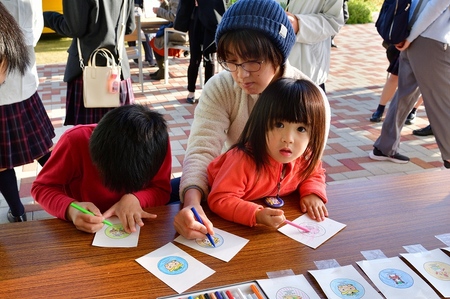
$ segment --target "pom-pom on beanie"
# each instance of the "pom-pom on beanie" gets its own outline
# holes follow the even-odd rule
[[[246,29],[250,29],[258,31],[269,37],[276,46],[281,52],[283,56],[283,63],[285,63],[295,42],[295,34],[291,24],[285,12],[279,4],[273,0],[237,0],[224,14],[216,30],[215,40],[217,44],[223,34],[229,31]]]

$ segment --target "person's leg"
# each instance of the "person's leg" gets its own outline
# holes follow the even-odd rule
[[[416,75],[424,100],[424,104],[429,121],[443,160],[450,161],[450,128],[447,123],[450,118],[450,98],[448,95],[450,88],[450,49],[439,42],[428,38],[418,37],[410,46],[411,65],[413,70]]]
[[[371,122],[380,122],[384,113],[386,104],[391,100],[394,95],[398,85],[398,76],[391,73],[388,73],[388,75],[380,97],[380,101],[376,111],[373,113],[370,119]]]
[[[0,170],[0,191],[3,195],[10,209],[8,213],[7,217],[10,222],[18,222],[27,221],[24,207],[20,199],[15,171],[12,167],[11,169]]]
[[[149,43],[150,41],[150,39],[149,34],[144,34],[145,36],[145,41],[143,44],[144,51],[145,55],[145,59],[149,64],[150,66],[154,66],[156,65],[156,61],[154,57],[153,51]]]
[[[416,79],[411,67],[408,57],[409,50],[405,50],[400,56],[400,61],[398,77],[398,88],[390,104],[390,106],[383,124],[380,135],[374,144],[374,155],[376,150],[378,150],[384,155],[391,157],[395,156],[398,152],[400,141],[400,133],[408,114],[413,107],[420,93]],[[397,161],[389,158],[389,160],[394,162],[403,163],[401,160]]]
[[[171,180],[171,190],[170,199],[168,204],[176,203],[180,202],[179,187],[180,189],[180,177],[172,179]]]
[[[154,80],[159,80],[164,79],[164,73],[165,69],[164,60],[164,56],[159,55],[157,52],[154,52],[155,59],[158,67],[158,70],[155,72],[150,74],[150,78]]]
[[[198,77],[198,72],[199,68],[202,58],[202,40],[203,32],[201,31],[200,24],[196,19],[195,21],[191,21],[189,33],[190,57],[190,62],[188,68],[187,75],[188,83],[187,90],[188,88],[187,102],[193,104],[196,102],[195,95],[196,86],[196,82]]]

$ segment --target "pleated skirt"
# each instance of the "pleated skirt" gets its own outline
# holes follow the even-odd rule
[[[48,153],[53,144],[52,140],[55,136],[54,128],[49,118],[38,93],[36,91],[29,99],[16,103],[0,106],[0,168],[6,168],[8,169],[30,163]]]
[[[106,113],[115,108],[85,108],[83,100],[83,80],[82,75],[67,83],[66,110],[66,115],[64,125],[68,125],[89,124],[98,123],[100,120]],[[129,105],[134,103],[134,94],[132,88],[131,78],[129,78],[121,81],[120,94],[120,102],[124,105]]]

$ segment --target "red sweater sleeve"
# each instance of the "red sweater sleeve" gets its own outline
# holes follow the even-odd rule
[[[84,165],[82,157],[86,155],[89,150],[84,148],[88,146],[88,141],[95,125],[89,128],[75,127],[68,130],[62,135],[53,150],[50,157],[38,175],[32,186],[31,193],[34,199],[50,214],[61,219],[66,219],[65,216],[66,211],[71,202],[75,200],[69,193],[69,185],[75,181],[74,178],[80,178],[83,174],[82,169]],[[95,188],[95,181],[92,187]]]
[[[236,150],[231,150],[212,161],[208,167],[208,179],[211,189],[207,201],[210,209],[224,219],[248,226],[252,226],[256,225],[256,212],[264,207],[251,201],[248,201],[252,199],[244,199],[245,196],[250,193],[249,191],[255,184],[256,173],[254,164],[249,157],[240,151]]]
[[[169,142],[165,159],[158,172],[155,176],[149,183],[148,187],[146,189],[133,193],[139,200],[142,208],[157,206],[166,204],[169,201],[171,189],[170,180],[171,176],[172,158],[171,151],[170,142]]]

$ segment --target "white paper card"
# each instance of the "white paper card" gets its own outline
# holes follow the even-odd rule
[[[181,293],[185,291],[216,272],[191,256],[173,244],[169,243],[148,254],[135,260],[142,266],[177,292]]]
[[[361,261],[357,263],[375,285],[383,294],[387,298],[429,299],[439,298],[439,297],[432,288],[398,257]]]
[[[445,244],[445,245],[450,246],[450,233],[448,233],[446,234],[436,235],[435,237]]]
[[[180,235],[174,241],[185,245],[199,251],[217,258],[227,262],[231,260],[248,242],[248,240],[216,228],[214,229],[215,235],[211,237],[213,238],[215,243],[216,247],[213,247],[207,238],[203,239],[189,240]]]
[[[118,217],[112,217],[108,219],[114,226],[109,226],[105,224],[102,229],[96,232],[92,245],[100,247],[120,247],[124,248],[131,247],[137,247],[139,238],[140,231],[140,227],[136,224],[136,232],[130,234],[125,231]]]
[[[410,263],[425,277],[428,281],[436,289],[445,297],[450,297],[450,257],[443,252],[439,249],[429,251],[417,253],[413,253],[401,254]]]
[[[287,276],[269,279],[262,279],[257,281],[260,286],[264,291],[268,298],[299,298],[320,299],[320,298],[311,286],[303,275],[293,275],[291,276]]]
[[[289,237],[314,249],[315,249],[336,234],[346,226],[346,225],[333,220],[326,217],[324,221],[319,222],[310,218],[306,213],[302,215],[293,221],[294,223],[307,228],[311,231],[309,232],[305,232],[293,226],[287,224],[277,230]]]
[[[318,270],[310,270],[308,271],[317,281],[326,295],[330,299],[336,299],[349,298],[356,299],[365,298],[370,299],[383,298],[362,276],[351,264],[343,267]]]

